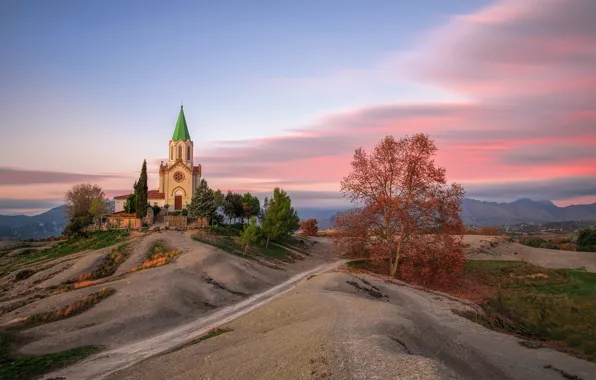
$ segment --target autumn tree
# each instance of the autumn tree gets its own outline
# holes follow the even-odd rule
[[[147,169],[146,160],[143,161],[142,169],[140,175],[139,180],[135,183],[134,190],[136,197],[136,217],[141,218],[145,217],[147,213],[148,201],[148,194],[147,173]]]
[[[463,188],[457,184],[447,185],[445,169],[436,165],[434,159],[437,149],[433,141],[424,133],[398,139],[387,135],[369,154],[361,148],[356,150],[352,163],[352,170],[340,183],[341,192],[359,208],[342,213],[336,218],[336,227],[339,231],[336,241],[339,247],[366,250],[371,257],[382,262],[387,261],[390,275],[425,282],[437,281],[446,282],[453,280],[460,271],[463,263],[463,224],[460,217],[461,203],[464,193]]]
[[[309,236],[317,236],[318,230],[318,223],[317,219],[315,219],[311,218],[304,221],[300,221],[299,224],[299,231],[302,235]]]
[[[215,214],[217,207],[215,201],[213,191],[209,187],[207,181],[202,178],[196,190],[195,195],[192,197],[190,205],[188,207],[188,213],[191,217],[195,217],[210,218]]]
[[[291,199],[285,191],[275,187],[273,196],[274,197],[267,201],[266,217],[261,222],[263,230],[267,238],[266,246],[268,249],[269,239],[275,239],[284,238],[290,235],[299,228],[299,218],[297,213],[291,205]]]
[[[66,209],[70,224],[66,226],[64,233],[68,236],[78,235],[83,229],[91,224],[94,216],[98,216],[102,213],[107,212],[108,206],[107,200],[103,191],[98,185],[84,184],[76,184],[65,195]]]

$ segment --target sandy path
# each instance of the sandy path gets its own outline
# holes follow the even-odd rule
[[[262,293],[253,296],[236,304],[224,308],[210,315],[151,338],[101,353],[73,366],[46,376],[50,378],[55,377],[63,377],[67,379],[102,379],[112,373],[129,367],[147,358],[176,347],[181,344],[203,335],[213,328],[229,322],[267,303],[284,293],[292,289],[310,276],[319,274],[336,268],[343,264],[343,260],[331,263],[326,263],[308,271],[298,274],[284,282]]]
[[[261,307],[226,325],[233,331],[142,362],[110,376],[108,380],[131,380],[260,379],[385,379],[418,380],[476,379],[562,380],[562,374],[552,368],[564,371],[575,379],[592,380],[596,371],[596,365],[550,349],[530,349],[520,346],[518,338],[492,331],[452,313],[452,308],[466,308],[459,302],[407,287],[387,284],[367,276],[355,276],[338,272],[319,275]],[[384,296],[379,299],[351,285],[347,281],[369,290],[375,285]]]

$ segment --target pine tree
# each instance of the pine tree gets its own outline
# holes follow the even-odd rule
[[[217,207],[215,201],[214,192],[210,189],[206,180],[202,179],[199,184],[188,208],[188,212],[189,216],[194,217],[205,217],[210,218],[215,214]]]
[[[142,167],[141,173],[138,181],[135,185],[136,205],[136,217],[141,218],[145,217],[147,213],[148,197],[147,172],[146,160],[144,160]]]
[[[297,213],[291,205],[291,200],[285,191],[275,188],[273,198],[269,200],[265,218],[262,223],[262,228],[267,237],[267,248],[270,239],[275,239],[284,238],[290,235],[299,228],[299,218]]]

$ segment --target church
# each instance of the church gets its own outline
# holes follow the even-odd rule
[[[178,118],[172,138],[169,142],[168,147],[168,159],[167,163],[161,162],[159,169],[159,182],[158,189],[148,191],[148,201],[151,206],[158,206],[162,207],[167,204],[169,205],[169,210],[180,210],[190,203],[201,178],[201,165],[194,166],[193,154],[194,152],[194,145],[189,133],[183,109],[183,106],[181,106]],[[114,197],[115,203],[115,212],[119,212],[124,210],[124,204],[129,194]]]

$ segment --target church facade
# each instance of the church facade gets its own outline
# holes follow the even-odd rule
[[[180,210],[186,207],[191,201],[201,178],[201,164],[194,166],[194,144],[190,136],[182,105],[172,138],[169,142],[168,147],[168,162],[162,161],[159,167],[159,180],[158,189],[148,191],[148,201],[151,206],[157,205],[162,207],[167,204],[169,205],[169,210]],[[115,197],[115,212],[119,212],[124,210],[124,204],[128,195],[124,195]]]

